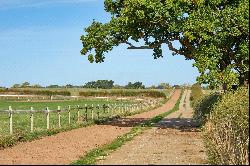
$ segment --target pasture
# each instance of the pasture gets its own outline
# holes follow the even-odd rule
[[[146,97],[140,98],[130,97],[116,98],[118,97],[107,98],[95,97],[97,96],[88,97],[70,98],[66,97],[50,99],[46,96],[43,97],[34,95],[34,96],[21,97],[17,96],[7,97],[0,96],[0,136],[7,136],[11,134],[25,133],[36,132],[42,132],[48,130],[68,128],[74,128],[80,125],[85,125],[90,123],[94,123],[99,120],[107,118],[111,118],[117,116],[124,116],[134,114],[148,110],[159,106],[166,98],[150,98]],[[163,92],[166,96],[170,94],[170,89]],[[49,119],[47,118],[49,113]]]

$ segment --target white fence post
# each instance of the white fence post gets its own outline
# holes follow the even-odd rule
[[[92,121],[94,118],[94,105],[92,103],[92,108],[91,113]]]
[[[128,108],[127,109],[127,104],[125,104],[125,114],[127,112]]]
[[[71,115],[70,110],[71,108],[69,104],[68,109],[68,122],[70,125],[71,121]]]
[[[100,117],[100,106],[101,105],[97,104],[98,110],[97,115],[97,119],[101,118]]]
[[[46,107],[46,111],[47,115],[46,117],[47,121],[47,128],[48,130],[50,126],[49,122],[50,124],[50,118],[49,120],[50,116],[49,118],[49,112],[50,112],[48,107]]]
[[[91,115],[92,113],[91,117],[93,120],[95,116],[94,113],[94,104],[92,104],[92,106],[91,104],[92,110]]]
[[[80,120],[80,107],[81,106],[77,105],[77,122],[81,121]]]
[[[31,125],[30,123],[31,129],[30,127],[31,132],[33,132],[33,128],[34,120],[33,111],[33,107],[31,107],[31,111],[30,120]]]
[[[12,108],[13,107],[9,106],[9,126],[10,134],[13,134],[13,115]]]
[[[57,110],[58,112],[58,127],[61,128],[61,107],[59,105]]]
[[[87,121],[88,117],[87,113],[88,111],[87,112],[88,108],[86,103],[85,106],[85,121]]]

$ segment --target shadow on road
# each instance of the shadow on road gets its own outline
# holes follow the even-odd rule
[[[169,118],[171,119],[166,118],[155,124],[153,127],[156,127],[162,129],[170,128],[173,129],[177,129],[183,132],[186,131],[190,131],[190,132],[194,131],[195,132],[199,131],[199,126],[197,122],[191,118]],[[147,121],[151,119],[148,118],[120,118],[118,119],[100,124],[98,125],[110,125],[120,127],[133,127],[137,125]]]
[[[148,118],[118,118],[120,119],[111,120],[113,121],[104,122],[101,124],[98,125],[109,125],[121,127],[133,127],[149,120]]]
[[[193,132],[191,131],[195,132],[199,131],[199,126],[198,124],[194,119],[190,118],[172,118],[170,119],[164,119],[158,123],[154,125],[156,126],[154,127],[157,127],[163,129],[169,128],[176,129],[180,130],[180,131],[184,132],[188,131],[189,132]]]

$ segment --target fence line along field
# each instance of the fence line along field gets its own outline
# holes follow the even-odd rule
[[[93,123],[105,118],[111,118],[117,116],[124,116],[141,112],[157,107],[165,100],[165,98],[154,96],[150,98],[147,95],[143,98],[109,98],[99,97],[98,99],[94,98],[86,98],[86,96],[83,98],[80,97],[76,100],[62,97],[59,99],[54,98],[53,100],[42,97],[38,95],[34,95],[31,97],[25,97],[25,95],[22,97],[18,96],[6,97],[0,96],[0,137],[20,133],[41,132],[52,129],[58,129],[71,127],[75,127],[79,125],[85,125],[83,124]],[[162,92],[165,95],[170,95],[170,90]]]

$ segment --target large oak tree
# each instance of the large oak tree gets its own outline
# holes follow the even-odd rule
[[[80,54],[87,55],[90,62],[100,63],[104,61],[107,52],[111,51],[114,47],[124,43],[128,44],[128,49],[153,49],[153,57],[156,58],[162,57],[162,45],[166,44],[173,53],[173,55],[180,55],[185,56],[187,60],[193,59],[195,61],[194,65],[198,68],[200,75],[197,79],[200,83],[208,84],[212,87],[217,87],[225,84],[229,89],[233,83],[242,85],[248,81],[249,67],[249,51],[248,47],[249,43],[249,4],[248,0],[104,0],[105,10],[112,15],[110,22],[106,23],[102,23],[95,21],[85,29],[86,34],[81,36],[83,47]],[[135,42],[141,43],[140,38],[144,41],[144,45],[134,46]],[[180,47],[175,47],[174,42],[178,42]]]

